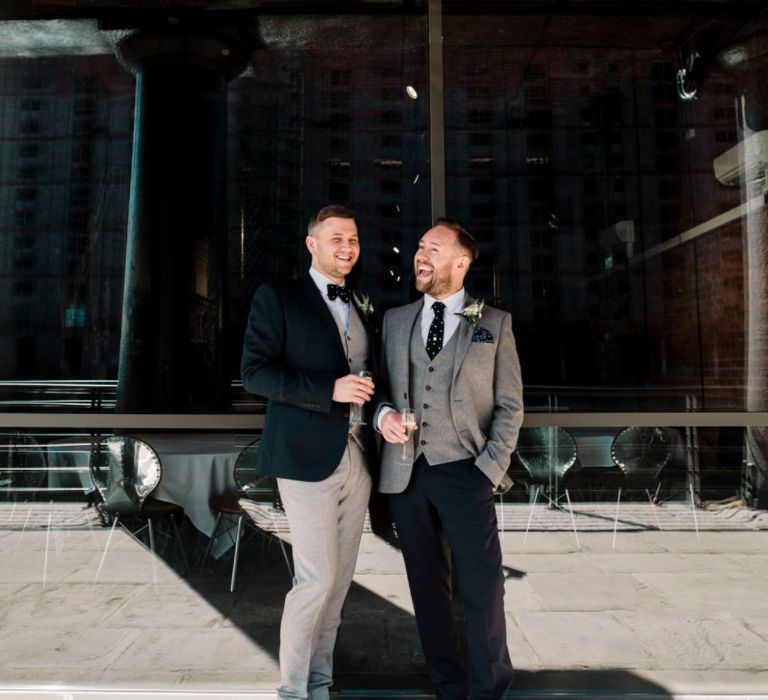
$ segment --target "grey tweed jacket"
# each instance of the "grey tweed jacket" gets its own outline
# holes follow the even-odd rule
[[[523,418],[522,381],[510,314],[485,305],[480,322],[472,327],[463,320],[456,331],[459,335],[450,390],[451,418],[462,445],[475,457],[475,464],[497,488],[503,484]],[[385,405],[399,410],[409,406],[410,380],[409,344],[414,325],[423,305],[423,298],[414,303],[387,311],[383,320],[383,370],[379,381],[383,388],[382,399],[377,408],[376,417]],[[402,446],[384,442],[379,488],[382,493],[401,493],[410,481],[412,467],[398,462],[398,453]],[[466,305],[474,301],[467,297]]]

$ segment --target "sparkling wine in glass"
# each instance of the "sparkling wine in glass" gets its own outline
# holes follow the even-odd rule
[[[403,408],[400,412],[401,425],[406,429],[408,441],[410,441],[412,435],[415,431],[417,426],[415,413],[412,408]],[[405,461],[407,457],[407,452],[408,442],[403,443],[402,454],[402,460]]]
[[[350,407],[350,421],[352,424],[365,425],[363,413],[363,404],[352,403]],[[364,370],[357,373],[359,377],[372,378],[372,372]]]

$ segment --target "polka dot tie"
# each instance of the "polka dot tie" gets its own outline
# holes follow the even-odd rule
[[[444,316],[445,304],[436,300],[432,306],[434,313],[434,317],[430,326],[428,333],[426,345],[426,350],[431,360],[439,353],[443,346],[444,330]]]

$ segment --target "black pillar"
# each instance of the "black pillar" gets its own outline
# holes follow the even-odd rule
[[[143,32],[130,35],[117,46],[118,59],[137,76],[133,154],[117,396],[117,409],[122,412],[203,411],[228,407],[229,371],[227,345],[227,200],[226,196],[227,82],[244,68],[247,51],[221,39],[182,32]]]

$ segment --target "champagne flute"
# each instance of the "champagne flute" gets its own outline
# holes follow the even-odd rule
[[[350,421],[352,424],[367,425],[363,419],[363,404],[352,403],[350,409]],[[358,376],[366,378],[372,378],[372,372],[365,370],[357,372]]]
[[[411,408],[403,408],[400,412],[400,420],[401,424],[406,430],[408,441],[410,441],[412,433],[417,429],[415,411]],[[407,452],[408,442],[403,443],[402,454],[402,460],[405,461],[407,457]]]

